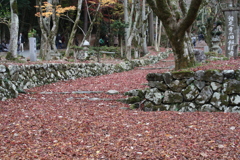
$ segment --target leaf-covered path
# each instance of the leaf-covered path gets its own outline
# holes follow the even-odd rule
[[[145,112],[137,110],[123,110],[122,107],[128,107],[127,105],[113,100],[115,99],[124,98],[122,93],[134,89],[141,89],[146,87],[146,77],[147,73],[156,72],[166,72],[168,67],[173,65],[173,57],[169,57],[165,62],[161,61],[157,64],[135,69],[131,71],[95,77],[81,78],[75,80],[65,81],[34,88],[28,90],[28,94],[22,94],[17,98],[8,100],[0,103],[0,159],[74,159],[93,160],[102,159],[106,160],[127,159],[240,159],[240,114],[236,113],[215,113],[199,112],[191,113],[169,112]],[[116,95],[105,94],[109,90],[116,90],[121,93]],[[97,91],[93,93],[81,92],[81,91]],[[154,68],[166,68],[164,69],[158,69],[154,70]],[[106,101],[101,99],[111,99]]]

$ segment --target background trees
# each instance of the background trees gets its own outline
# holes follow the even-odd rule
[[[205,41],[207,44],[211,52],[213,44],[212,43],[212,38],[217,37],[218,37],[224,33],[224,17],[223,13],[221,9],[221,0],[212,0],[208,2],[206,1],[203,2],[201,7],[194,25],[195,27],[195,33],[192,33],[196,35],[201,34],[203,34]]]
[[[49,52],[58,53],[57,46],[56,48],[56,43],[58,44],[61,39],[60,39],[56,41],[56,36],[58,31],[59,25],[59,19],[61,15],[62,14],[67,11],[70,10],[75,10],[75,7],[67,7],[63,8],[60,4],[59,6],[59,2],[55,0],[48,0],[48,2],[43,2],[43,6],[42,4],[42,0],[40,0],[39,3],[40,4],[36,7],[39,9],[39,12],[35,15],[39,17],[39,21],[41,32],[42,33],[41,36],[42,37],[41,42],[41,47],[40,54],[43,59],[45,59],[47,54],[51,53]]]
[[[43,4],[43,0],[30,1],[26,0],[16,0],[18,7],[19,27],[18,31],[22,33],[27,40],[27,33],[34,28],[37,31],[38,39],[42,38],[41,45],[41,55],[43,59],[49,52],[59,53],[59,51],[56,47],[56,35],[59,34],[65,38],[66,55],[68,55],[71,47],[75,38],[79,41],[80,47],[85,39],[89,41],[92,45],[98,45],[98,39],[107,35],[109,36],[110,45],[113,45],[113,37],[117,36],[119,40],[119,46],[121,46],[121,56],[128,59],[135,58],[148,53],[147,44],[152,46],[155,45],[155,49],[158,51],[162,34],[162,26],[163,26],[175,55],[176,65],[176,69],[189,67],[194,64],[193,55],[193,47],[190,40],[192,23],[197,19],[196,24],[196,34],[201,31],[205,36],[207,44],[211,49],[211,39],[214,34],[220,34],[215,32],[216,26],[222,22],[222,13],[219,6],[223,0],[200,0],[196,1],[192,0],[146,0],[121,0],[68,0],[46,0],[52,8],[48,6],[36,8],[34,6]],[[6,28],[10,27],[11,20],[10,11],[10,4],[8,0],[0,0],[1,4],[0,9],[0,40],[10,40],[10,32]],[[70,6],[74,6],[79,9],[72,12],[65,12],[64,16],[58,16],[59,11]],[[235,5],[240,0],[227,0],[223,2],[234,2]],[[39,12],[38,17],[34,16],[36,12]],[[13,32],[16,38],[19,34]],[[51,11],[51,15],[45,15]],[[62,8],[57,8],[59,4]]]

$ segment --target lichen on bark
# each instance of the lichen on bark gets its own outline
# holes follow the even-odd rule
[[[12,4],[12,7],[13,13],[18,14],[18,9],[17,0],[14,0]]]

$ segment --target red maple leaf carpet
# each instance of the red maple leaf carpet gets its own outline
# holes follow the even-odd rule
[[[240,159],[240,114],[236,113],[222,113],[218,112],[212,113],[205,112],[183,113],[170,111],[160,112],[145,112],[138,110],[123,110],[122,107],[128,107],[128,105],[114,100],[125,97],[122,93],[134,89],[141,89],[146,88],[146,77],[147,73],[158,72],[160,73],[168,71],[167,67],[174,65],[173,56],[170,56],[165,62],[161,61],[157,64],[144,67],[137,68],[131,71],[95,77],[83,78],[67,81],[63,81],[27,90],[28,94],[20,94],[19,97],[0,102],[0,159],[6,160],[11,159],[72,159],[95,160],[102,159],[107,160],[130,159],[230,159]],[[109,90],[116,90],[121,93],[114,95],[105,94]],[[153,69],[162,67],[166,69]]]

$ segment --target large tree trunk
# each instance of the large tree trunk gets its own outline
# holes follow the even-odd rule
[[[154,12],[159,18],[162,22],[165,29],[168,37],[173,49],[175,57],[175,70],[192,67],[194,64],[193,51],[193,47],[191,43],[189,43],[190,39],[188,35],[188,31],[190,27],[196,18],[197,14],[197,13],[202,2],[202,0],[191,0],[191,2],[189,6],[182,0],[174,0],[170,1],[166,0],[147,0],[147,1],[153,10]]]
[[[18,14],[17,1],[18,0],[10,0],[11,15],[11,19],[10,34],[10,40],[9,51],[15,59],[17,56],[17,51],[18,45],[17,47],[18,39],[19,22]]]
[[[193,51],[193,46],[191,44],[191,40],[187,33],[186,33],[184,38],[178,39],[174,39],[177,37],[171,37],[169,38],[171,43],[174,54],[175,60],[175,70],[177,70],[187,68],[193,66],[194,66],[195,62]]]

